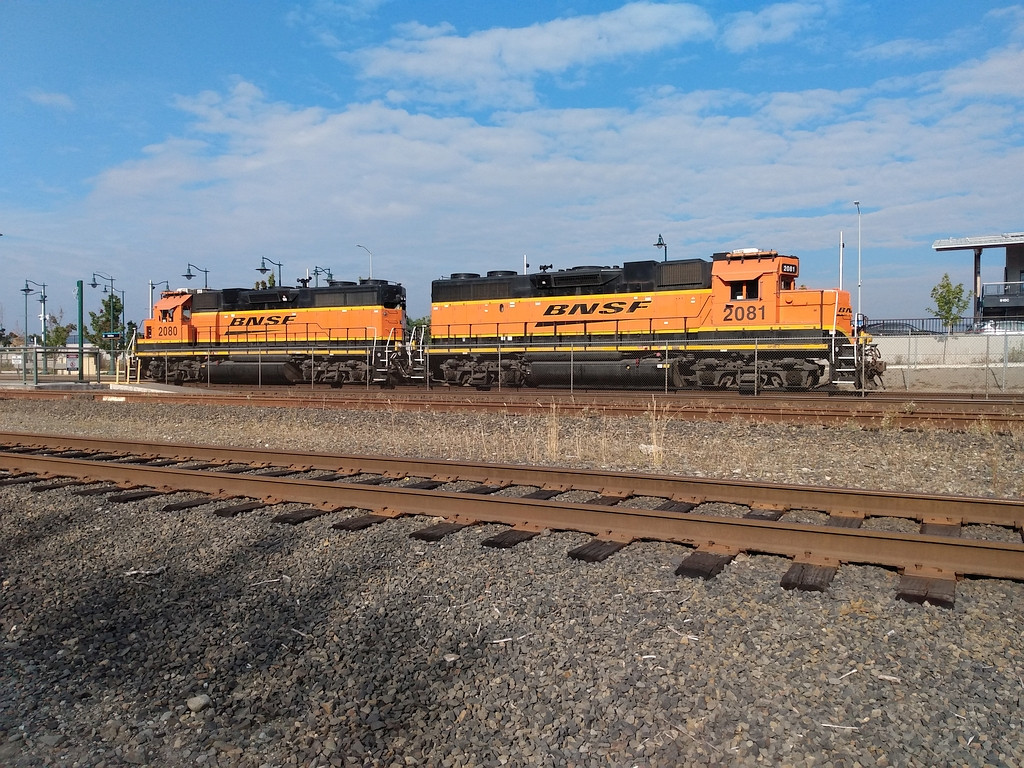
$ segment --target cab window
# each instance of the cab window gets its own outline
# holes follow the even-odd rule
[[[755,299],[759,298],[758,279],[744,281],[734,281],[730,283],[732,300]]]

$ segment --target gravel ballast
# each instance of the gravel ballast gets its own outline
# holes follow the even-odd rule
[[[661,543],[635,543],[600,564],[575,561],[565,555],[589,537],[570,533],[545,534],[507,551],[479,546],[498,526],[472,526],[431,545],[407,537],[428,520],[405,517],[352,534],[330,528],[351,509],[291,527],[269,522],[288,505],[221,520],[204,509],[163,513],[164,498],[112,506],[105,498],[0,487],[3,671],[0,675],[0,766],[304,766],[337,765],[412,766],[1023,765],[1024,584],[992,580],[962,580],[953,610],[895,601],[898,573],[875,567],[843,566],[827,593],[787,593],[778,583],[789,564],[784,558],[741,555],[711,582],[680,579],[672,573],[688,549]],[[1020,498],[1024,478],[1021,435],[996,435],[983,426],[964,434],[673,420],[668,412],[641,418],[399,413],[0,400],[0,429],[282,449],[552,464],[807,484]]]

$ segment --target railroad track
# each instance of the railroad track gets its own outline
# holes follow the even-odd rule
[[[428,391],[361,389],[332,390],[292,388],[232,390],[183,388],[167,391],[87,389],[80,391],[61,389],[11,389],[0,391],[0,399],[89,399],[103,402],[195,404],[217,407],[269,407],[451,412],[466,411],[496,411],[505,413],[548,414],[554,411],[564,415],[595,413],[628,417],[656,415],[682,420],[729,420],[741,418],[757,421],[831,425],[857,423],[867,428],[941,429],[959,431],[982,428],[1002,433],[1024,428],[1024,402],[1017,396],[983,397],[949,394],[875,392],[864,398],[850,393],[828,395],[816,393],[768,394],[752,397],[717,391],[671,393],[575,393],[543,390],[513,390],[481,392],[442,388]]]
[[[781,583],[786,589],[825,590],[842,563],[872,564],[900,570],[897,598],[952,607],[958,577],[972,576],[1024,580],[1024,502],[989,498],[893,494],[872,491],[495,464],[461,464],[437,460],[298,453],[0,432],[0,485],[23,484],[41,492],[61,489],[80,494],[102,494],[120,503],[186,491],[204,496],[168,502],[163,509],[171,511],[213,504],[215,514],[225,517],[289,502],[307,506],[277,515],[275,522],[294,524],[341,510],[362,510],[335,523],[335,529],[356,530],[406,514],[439,519],[411,535],[430,541],[478,523],[499,523],[507,529],[482,543],[509,548],[545,530],[572,530],[592,534],[592,541],[568,553],[572,558],[601,561],[636,540],[663,540],[692,548],[676,570],[678,575],[712,578],[741,552],[775,554],[793,560]],[[914,532],[870,530],[872,519],[897,518],[914,523]],[[998,527],[1004,541],[985,540],[961,535],[973,526]],[[792,521],[810,513],[819,523]]]

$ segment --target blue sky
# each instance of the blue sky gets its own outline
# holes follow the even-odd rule
[[[102,271],[125,293],[129,320],[146,317],[150,280],[181,287],[188,262],[207,270],[210,287],[250,286],[262,256],[280,262],[287,285],[316,267],[329,268],[338,280],[367,276],[372,258],[373,276],[406,284],[413,316],[429,312],[429,280],[457,271],[522,268],[523,258],[560,267],[662,257],[652,245],[661,233],[671,258],[708,257],[714,251],[756,246],[801,256],[803,283],[819,288],[838,285],[840,231],[846,243],[843,285],[857,297],[857,213],[852,201],[861,201],[862,310],[871,317],[926,317],[930,291],[944,273],[970,287],[972,255],[932,251],[935,238],[1024,231],[1020,199],[1024,166],[1024,5],[982,2],[878,3],[819,0],[775,3],[569,2],[246,1],[4,0],[0,8],[0,252],[8,279],[0,290],[0,324],[19,332],[24,327],[24,279],[47,284],[48,311],[75,320],[74,282]],[[1001,280],[1001,252],[985,251],[984,280]],[[86,310],[98,311],[102,292],[86,287]],[[30,330],[37,330],[39,306],[30,300]]]

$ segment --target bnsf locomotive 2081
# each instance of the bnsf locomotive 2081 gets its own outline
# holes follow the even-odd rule
[[[798,287],[799,258],[748,248],[703,259],[626,261],[621,267],[584,266],[522,275],[511,271],[460,273],[432,282],[430,327],[408,329],[405,288],[387,280],[332,281],[325,287],[282,287],[164,292],[142,329],[135,347],[143,375],[160,381],[363,384],[427,383],[478,388],[540,386],[661,389],[716,388],[805,390],[830,385],[869,388],[879,385],[885,367],[869,337],[855,334],[849,292]]]

